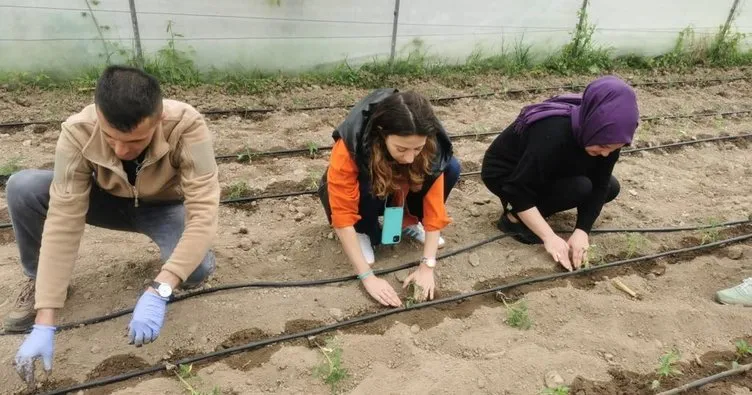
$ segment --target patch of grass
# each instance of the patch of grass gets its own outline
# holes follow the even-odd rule
[[[214,386],[211,392],[203,392],[195,389],[193,385],[191,385],[189,381],[196,379],[200,382],[200,377],[196,376],[192,371],[192,365],[182,365],[182,363],[174,373],[184,387],[186,392],[191,395],[221,395],[221,390],[218,386]]]
[[[448,86],[465,87],[474,86],[472,76],[532,74],[538,77],[543,74],[570,75],[578,73],[592,75],[619,70],[645,70],[680,71],[696,66],[720,67],[752,65],[752,50],[744,50],[742,46],[745,35],[721,26],[715,35],[697,36],[691,28],[684,29],[679,35],[673,48],[667,53],[652,58],[636,54],[614,57],[611,49],[594,43],[593,36],[596,26],[589,21],[586,8],[578,10],[579,20],[569,43],[552,53],[537,53],[533,56],[534,48],[524,42],[524,35],[510,45],[504,42],[490,53],[474,50],[462,63],[430,55],[423,40],[417,37],[402,49],[393,62],[377,58],[355,67],[347,58],[334,66],[329,65],[298,73],[286,73],[237,68],[200,70],[194,59],[195,51],[189,46],[178,45],[180,36],[173,21],[167,21],[166,32],[169,37],[166,45],[154,53],[144,55],[143,68],[154,75],[165,85],[192,87],[202,84],[212,84],[229,93],[245,93],[249,94],[287,91],[295,87],[317,85],[336,85],[371,89],[394,84],[401,85],[407,80],[432,78]],[[0,83],[5,84],[11,89],[31,86],[45,89],[64,88],[91,88],[105,65],[84,68],[73,76],[42,70],[32,73],[0,73]],[[105,53],[99,54],[108,64],[112,62],[134,65],[140,64],[141,60],[136,58],[134,48],[125,48],[118,42],[107,41],[100,35]],[[99,29],[109,29],[106,25],[97,24],[92,11],[91,18]]]
[[[243,181],[236,181],[229,186],[227,196],[228,199],[235,199],[245,197],[250,194],[250,189],[247,183]]]
[[[314,374],[330,386],[332,393],[336,392],[342,381],[349,377],[348,369],[343,367],[342,356],[342,350],[341,346],[336,338],[333,337],[326,340],[326,347],[318,346],[322,353],[325,359],[321,364],[314,369]]]
[[[531,329],[532,321],[528,314],[528,310],[525,300],[520,300],[511,304],[507,304],[507,302],[503,300],[506,310],[506,316],[505,323],[511,327],[523,330]]]
[[[564,385],[560,385],[554,388],[547,388],[543,389],[540,393],[542,395],[566,395],[570,393],[570,388]]]
[[[0,166],[0,176],[8,177],[14,173],[18,172],[19,170],[23,169],[19,164],[21,160],[20,156],[8,160]]]

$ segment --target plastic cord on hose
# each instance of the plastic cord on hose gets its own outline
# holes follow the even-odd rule
[[[752,234],[748,234],[716,242],[618,261],[569,272],[561,272],[522,280],[508,284],[449,297],[424,302],[401,308],[392,308],[375,313],[361,316],[301,332],[283,335],[252,342],[247,344],[205,354],[184,358],[174,362],[175,367],[182,364],[190,364],[214,358],[222,357],[278,343],[317,335],[337,329],[362,323],[400,313],[463,300],[468,298],[511,289],[527,285],[591,273],[595,271],[664,257],[673,255],[712,248],[752,238]],[[55,390],[46,394],[50,395],[63,394],[68,392],[93,388],[126,380],[132,378],[158,372],[166,369],[166,365],[158,365],[110,377],[107,377],[79,384],[68,388]]]
[[[168,303],[176,302],[200,296],[228,290],[251,288],[285,288],[318,286],[336,283],[342,283],[356,279],[355,275],[341,277],[315,280],[280,282],[257,282],[230,284],[189,292],[173,297]],[[677,227],[618,229],[594,229],[590,233],[663,233],[699,230],[742,225],[752,223],[752,219],[727,222],[715,225],[706,225]],[[126,308],[97,317],[60,325],[57,330],[62,331],[103,322],[129,314],[133,311],[133,308]],[[511,234],[500,234],[438,256],[436,260],[443,260],[463,253],[504,238]],[[392,268],[374,270],[374,274],[379,275],[387,274],[411,268],[418,265],[419,261],[415,260]],[[0,333],[0,336],[28,333],[25,332]],[[557,230],[556,233],[562,233],[571,232],[571,230]]]

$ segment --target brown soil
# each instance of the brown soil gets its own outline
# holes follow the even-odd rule
[[[337,388],[343,393],[479,393],[536,394],[543,388],[546,372],[557,371],[564,383],[580,390],[608,385],[618,373],[634,382],[617,382],[626,393],[638,393],[662,354],[674,346],[681,351],[683,368],[692,373],[694,356],[733,351],[732,341],[749,335],[750,319],[746,309],[714,303],[714,293],[752,276],[752,243],[745,243],[509,290],[505,297],[525,300],[534,325],[527,331],[505,325],[506,309],[492,294],[391,316],[326,334],[197,363],[190,383],[206,393],[218,385],[224,393],[331,393],[330,387],[310,372],[325,360],[317,345],[335,335],[343,348],[342,363],[351,375]],[[317,287],[222,291],[172,304],[158,341],[136,349],[122,335],[131,315],[57,334],[55,365],[48,388],[61,388],[86,380],[177,360],[282,334],[294,333],[380,310],[356,281]],[[672,227],[744,219],[752,213],[752,192],[749,141],[736,140],[624,155],[614,170],[623,192],[604,208],[595,228]],[[314,194],[220,206],[219,230],[214,244],[219,266],[208,286],[255,281],[299,281],[351,275],[351,270]],[[159,270],[159,250],[146,236],[87,227],[73,274],[75,289],[59,313],[60,324],[90,318],[133,305],[143,284]],[[331,131],[346,115],[343,109],[296,112],[280,111],[255,117],[227,116],[211,118],[216,153],[331,145]],[[505,238],[439,262],[436,297],[445,297],[528,277],[561,272],[541,246],[527,246]],[[251,196],[310,189],[327,166],[328,152],[314,156],[252,157],[249,162],[223,161],[218,165],[225,198],[232,184],[244,181]],[[748,110],[752,81],[700,86],[641,87],[637,89],[642,115]],[[443,232],[448,252],[496,235],[500,204],[476,176],[467,176],[453,189],[447,205],[454,222]],[[435,105],[436,112],[451,134],[503,129],[525,104],[557,92],[458,100]],[[367,91],[347,88],[312,87],[291,92],[250,96],[228,94],[205,88],[175,91],[173,97],[203,104],[200,108],[351,103]],[[593,234],[592,264],[669,250],[752,231],[746,227],[715,234],[703,231],[659,234]],[[635,146],[649,146],[673,141],[750,132],[752,117],[669,119],[641,123]],[[0,120],[66,117],[90,100],[89,93],[22,92],[28,106],[17,105],[18,92],[0,92]],[[24,167],[51,167],[58,126],[43,129],[0,130],[0,158],[20,157]],[[508,79],[472,78],[472,87],[416,81],[408,86],[433,96],[508,87],[540,86],[587,81],[586,77]],[[16,245],[8,238],[0,241],[0,316],[10,311],[17,285],[23,280]],[[149,394],[183,394],[186,389],[173,375],[162,373],[83,393]],[[23,386],[10,363],[24,337],[0,335],[0,393],[19,393]],[[409,239],[397,246],[377,248],[375,269],[393,267],[420,258],[421,247]],[[456,139],[455,151],[465,171],[477,170],[493,137]],[[663,79],[730,77],[746,71],[711,72],[699,70],[690,75],[635,75],[634,79]],[[550,218],[554,229],[571,229],[576,218],[574,210]],[[403,271],[383,276],[404,299]],[[744,383],[727,380],[720,384],[722,393],[740,393]],[[612,285],[616,277],[641,296],[632,298]],[[0,205],[0,222],[7,221],[7,210]],[[684,374],[671,384],[686,382],[692,374]]]

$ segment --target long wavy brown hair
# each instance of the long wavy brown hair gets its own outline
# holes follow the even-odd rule
[[[437,149],[436,134],[440,129],[440,123],[434,113],[429,101],[421,95],[412,91],[396,92],[376,105],[367,127],[367,143],[370,148],[369,168],[371,173],[372,189],[375,196],[382,199],[400,190],[400,184],[407,183],[411,191],[417,191],[421,189],[426,176],[430,175],[433,160]],[[418,135],[427,137],[425,146],[411,164],[401,164],[392,158],[388,151],[386,144],[386,138],[391,135],[406,136]]]

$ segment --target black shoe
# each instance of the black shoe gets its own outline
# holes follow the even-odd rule
[[[517,218],[519,222],[515,223],[512,222],[504,212],[497,224],[497,228],[503,232],[513,235],[513,238],[518,241],[525,244],[543,244],[542,240],[535,234]]]

